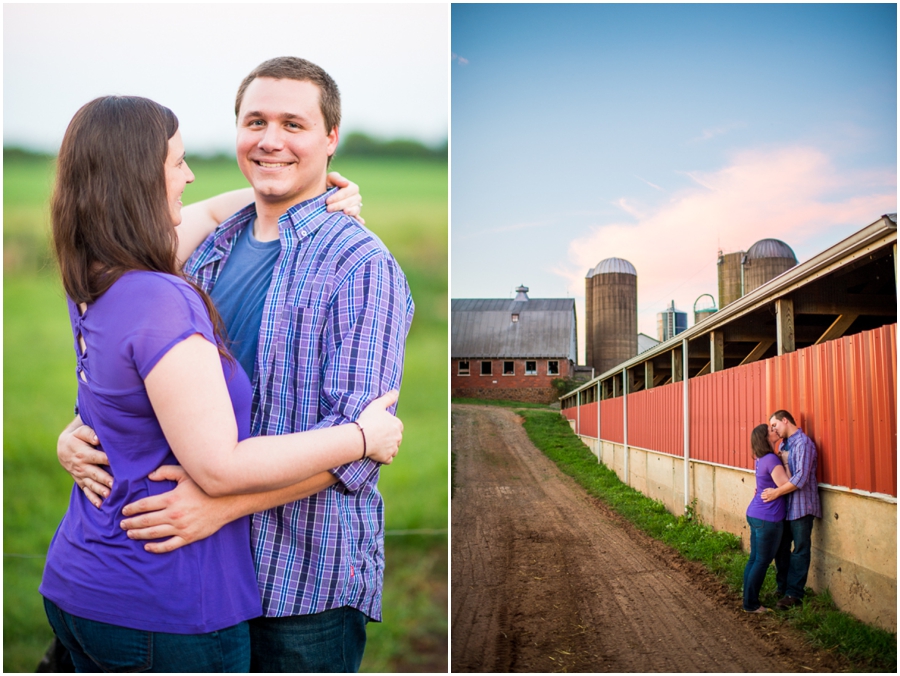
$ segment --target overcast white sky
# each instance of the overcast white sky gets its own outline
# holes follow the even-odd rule
[[[80,106],[99,95],[118,94],[147,96],[171,108],[178,115],[188,152],[233,151],[235,91],[243,77],[263,60],[284,54],[304,57],[320,65],[336,80],[342,92],[343,132],[362,131],[385,138],[406,137],[436,144],[447,138],[448,108],[449,5],[445,4],[206,4],[3,4],[4,89],[3,118],[4,143],[55,152],[70,119]]]

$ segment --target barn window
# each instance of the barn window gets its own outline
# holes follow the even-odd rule
[[[481,361],[481,370],[480,372],[482,376],[492,376],[492,361]]]
[[[458,375],[462,376],[466,376],[470,375],[470,369],[468,360],[460,360],[458,363]]]
[[[514,361],[504,361],[503,366],[503,375],[515,375],[514,366]]]
[[[537,375],[536,361],[525,361],[525,375]]]
[[[559,375],[559,360],[548,360],[548,369],[547,371],[548,375]]]
[[[516,324],[519,320],[519,314],[517,313],[513,313],[511,317],[511,321]]]

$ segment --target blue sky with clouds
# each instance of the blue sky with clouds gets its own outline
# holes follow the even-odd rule
[[[896,5],[464,5],[452,5],[451,129],[452,160],[451,297],[509,297],[520,282],[530,286],[532,297],[574,297],[582,325],[585,273],[608,256],[628,259],[638,270],[639,330],[654,336],[656,316],[670,301],[687,311],[701,293],[716,293],[716,250],[745,250],[762,237],[784,239],[803,261],[896,208],[897,122]]]

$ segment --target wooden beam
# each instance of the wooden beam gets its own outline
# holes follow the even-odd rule
[[[839,338],[846,332],[859,315],[855,314],[845,314],[839,316],[817,340],[814,344],[817,345],[827,341]]]
[[[889,296],[840,293],[814,296],[808,294],[800,293],[794,302],[794,313],[798,315],[802,314],[819,315],[839,315],[848,314],[882,316],[889,316],[896,315],[897,309],[894,298]]]
[[[695,377],[705,375],[709,373],[710,373],[711,363],[712,362],[707,362],[703,368],[697,373]]]
[[[769,349],[775,341],[773,339],[761,340],[752,351],[743,359],[739,365],[749,364],[759,360]]]
[[[667,384],[671,381],[670,375],[666,373],[657,373],[654,378],[653,385],[654,387],[658,387],[662,385]]]
[[[652,361],[653,360],[649,360],[644,363],[644,380],[646,384],[646,389],[651,389],[655,386],[654,377],[654,365]]]
[[[710,371],[714,373],[724,370],[724,333],[718,330],[710,332]]]
[[[793,301],[789,298],[780,298],[775,301],[776,311],[776,332],[777,352],[779,356],[791,352],[795,351],[794,313]]]

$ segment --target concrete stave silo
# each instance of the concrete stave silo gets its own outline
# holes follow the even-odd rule
[[[742,262],[745,252],[741,251],[725,254],[719,250],[718,261],[718,290],[719,308],[722,308],[741,297],[743,289],[743,269]]]
[[[785,242],[775,239],[764,239],[757,242],[747,251],[744,264],[744,295],[761,286],[770,280],[797,265],[797,259],[792,249]]]
[[[742,251],[726,254],[719,251],[718,266],[719,307],[720,309],[766,283],[770,280],[797,265],[797,260],[791,248],[781,240],[773,239],[758,240],[746,253]]]
[[[630,262],[616,258],[610,258],[602,261],[586,275],[586,363],[595,368],[596,373],[601,373],[637,355],[637,272]]]

